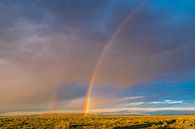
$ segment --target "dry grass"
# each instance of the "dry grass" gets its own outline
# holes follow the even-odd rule
[[[88,116],[86,117],[80,114],[81,115],[71,114],[46,114],[44,115],[31,116],[15,117],[4,117],[0,118],[0,129],[37,129],[67,129],[71,128],[80,129],[113,129],[195,129],[195,115],[172,116],[108,116],[94,115]]]

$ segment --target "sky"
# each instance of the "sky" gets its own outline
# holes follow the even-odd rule
[[[188,113],[194,113],[195,99],[195,39],[195,0],[78,0],[16,0],[1,0],[0,3],[0,103],[0,112],[19,111],[41,111],[64,110],[84,110],[85,98],[93,71],[102,52],[110,39],[123,22],[127,20],[123,27],[113,40],[111,45],[106,54],[98,71],[94,86],[91,93],[91,110],[95,112],[136,113],[173,113],[177,112]],[[128,14],[132,14],[128,20]]]

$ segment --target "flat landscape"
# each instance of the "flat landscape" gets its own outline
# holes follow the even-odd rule
[[[0,129],[54,129],[195,129],[195,115],[167,116],[115,116],[95,115],[91,115],[85,116],[78,114],[46,114],[44,115],[27,116],[7,117],[1,117],[0,120]]]

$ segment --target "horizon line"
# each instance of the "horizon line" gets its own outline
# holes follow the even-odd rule
[[[94,114],[103,113],[101,114],[111,113],[116,114],[114,113],[121,114],[125,114],[124,111],[127,111],[126,115],[127,114],[141,114],[139,115],[146,113],[146,114],[148,113],[160,111],[195,111],[195,107],[159,107],[155,108],[112,108],[92,109],[90,113],[89,111],[89,114]],[[0,113],[0,116],[12,116],[29,115],[35,115],[51,113],[58,113],[77,114],[84,114],[86,113],[82,110],[60,110],[44,111],[35,111],[31,110],[33,111],[12,111],[4,112]],[[172,113],[167,113],[170,114]],[[129,111],[131,112],[128,112]]]

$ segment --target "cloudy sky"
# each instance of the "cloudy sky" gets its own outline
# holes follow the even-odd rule
[[[1,0],[0,3],[0,105],[0,112],[15,111],[36,111],[59,110],[83,110],[85,98],[89,84],[92,75],[98,59],[108,42],[119,27],[126,21],[123,27],[113,40],[112,44],[104,57],[96,78],[95,84],[92,90],[92,94],[91,109],[99,109],[103,112],[109,109],[116,110],[120,112],[129,112],[136,113],[149,111],[178,110],[193,112],[195,104],[195,16],[195,0],[54,0]],[[133,14],[128,19],[129,14]]]

